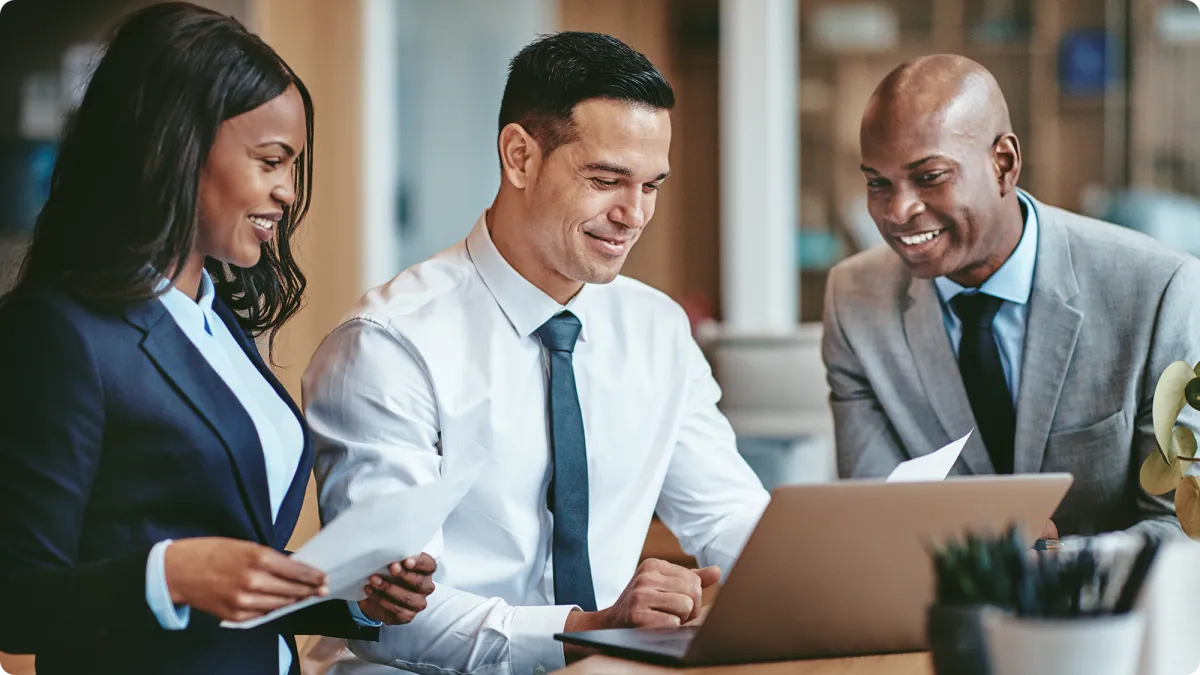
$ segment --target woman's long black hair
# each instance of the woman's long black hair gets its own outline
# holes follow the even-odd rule
[[[83,303],[102,309],[115,309],[156,296],[157,272],[180,271],[196,237],[199,177],[222,122],[256,108],[295,86],[303,97],[308,141],[296,164],[296,202],[286,209],[272,242],[263,245],[260,263],[245,270],[209,259],[206,264],[220,298],[237,313],[242,327],[256,336],[269,330],[272,346],[278,329],[300,308],[306,280],[293,257],[290,238],[309,207],[312,169],[313,109],[310,94],[291,68],[265,43],[232,18],[184,2],[154,5],[131,14],[111,38],[80,103],[65,128],[47,202],[39,215],[16,290],[51,284]]]

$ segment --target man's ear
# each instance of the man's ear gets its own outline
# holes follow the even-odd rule
[[[1002,196],[1006,196],[1016,188],[1019,179],[1022,163],[1022,159],[1019,140],[1014,133],[1009,132],[1000,136],[994,145],[992,151],[993,161],[1000,190]]]
[[[501,163],[502,175],[516,188],[523,189],[534,180],[539,169],[542,156],[540,145],[522,126],[516,123],[510,123],[501,130],[498,140],[498,147]]]

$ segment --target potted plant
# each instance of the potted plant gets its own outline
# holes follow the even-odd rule
[[[1012,610],[1017,592],[1013,582],[1018,579],[1023,545],[1019,540],[1019,534],[1014,527],[1004,538],[990,540],[969,534],[964,541],[950,540],[938,547],[930,547],[935,577],[935,601],[928,610],[926,628],[936,675],[989,675],[990,665],[981,620],[984,609]]]
[[[1140,483],[1149,494],[1163,495],[1175,490],[1174,500],[1177,514],[1182,529],[1192,540],[1200,540],[1200,477],[1186,474],[1190,464],[1198,461],[1196,436],[1190,428],[1175,424],[1185,405],[1200,411],[1200,363],[1193,367],[1180,360],[1168,366],[1156,385],[1152,412],[1155,436],[1160,452],[1149,454],[1141,466]]]
[[[929,610],[927,626],[935,671],[938,675],[966,673],[998,675],[1029,675],[1073,673],[1131,675],[1136,664],[1141,640],[1141,616],[1130,613],[1159,545],[1146,540],[1115,600],[1109,592],[1111,574],[1088,547],[1071,556],[1062,552],[1032,551],[1015,527],[999,537],[968,536],[964,542],[950,541],[932,550],[936,584],[936,602]]]

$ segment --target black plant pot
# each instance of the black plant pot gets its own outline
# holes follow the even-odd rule
[[[933,604],[928,608],[926,630],[936,675],[991,675],[991,669],[981,617],[984,611],[998,611],[992,607],[976,605],[956,606]]]

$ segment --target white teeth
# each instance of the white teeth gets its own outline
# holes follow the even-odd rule
[[[930,241],[942,232],[939,230],[911,236],[901,236],[900,239],[905,245],[914,246]]]
[[[250,216],[249,220],[259,227],[267,230],[273,229],[275,222],[271,220],[265,218]]]

